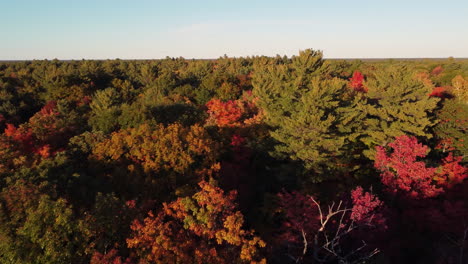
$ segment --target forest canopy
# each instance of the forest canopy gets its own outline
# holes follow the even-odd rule
[[[171,263],[468,263],[468,60],[457,59],[405,60],[326,60],[321,51],[309,49],[294,56],[222,58],[214,60],[189,60],[182,58],[168,58],[160,60],[85,60],[77,61],[41,60],[0,63],[0,263],[81,263],[104,264]]]

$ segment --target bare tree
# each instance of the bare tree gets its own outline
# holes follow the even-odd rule
[[[324,263],[337,262],[341,264],[354,264],[365,263],[378,253],[381,252],[376,248],[368,252],[368,246],[366,242],[362,240],[359,246],[353,249],[343,248],[342,242],[347,237],[355,230],[364,227],[373,227],[372,223],[373,213],[364,221],[357,223],[349,218],[352,209],[344,206],[342,200],[338,203],[333,202],[326,210],[323,210],[317,201],[312,196],[310,198],[318,208],[320,227],[317,232],[313,235],[313,241],[308,241],[306,232],[302,229],[302,255],[298,257],[288,256],[297,263],[303,263],[309,249],[312,250],[312,255],[315,263]]]

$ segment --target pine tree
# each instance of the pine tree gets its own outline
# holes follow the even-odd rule
[[[458,155],[462,156],[466,162],[468,159],[468,105],[456,99],[444,100],[444,106],[437,112],[437,116],[440,122],[434,127],[435,137],[438,141],[437,147],[443,152],[452,151]]]
[[[367,115],[363,133],[360,137],[361,141],[369,148],[363,152],[368,157],[373,159],[375,154],[375,146],[380,145],[385,145],[391,141],[396,137],[404,134],[428,138],[433,137],[428,130],[436,124],[432,114],[437,106],[438,98],[427,96],[430,92],[424,84],[412,77],[411,73],[404,67],[397,66],[392,66],[388,68],[376,70],[375,75],[366,81],[365,85],[368,89],[367,97],[363,99],[358,107],[357,111],[361,111]]]
[[[302,161],[307,169],[319,173],[331,170],[330,164],[337,164],[336,160],[343,156],[343,149],[349,133],[339,128],[345,120],[350,118],[344,109],[348,103],[343,100],[346,92],[346,81],[337,78],[325,79],[320,75],[326,70],[321,52],[306,50],[282,64],[276,65],[268,64],[273,61],[263,61],[262,65],[257,65],[253,79],[254,94],[259,97],[259,105],[264,111],[267,124],[272,127],[271,136],[279,143],[276,147],[276,153],[279,157]],[[322,180],[319,176],[312,180]]]
[[[93,97],[92,101],[90,105],[92,112],[91,116],[89,119],[89,123],[94,130],[106,132],[111,132],[116,128],[118,124],[117,119],[120,114],[120,94],[113,88],[108,88],[103,90],[97,91]]]

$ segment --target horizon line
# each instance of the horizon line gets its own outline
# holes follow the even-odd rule
[[[134,61],[145,61],[171,59],[199,60],[216,60],[224,57],[225,56],[220,56],[216,58],[186,58],[181,56],[177,57],[166,56],[162,58],[135,58],[131,59],[125,58],[92,58],[70,59],[47,58],[39,59],[0,59],[0,63],[7,62],[17,62],[40,61],[56,61],[54,60],[63,61],[104,61],[111,60]],[[436,60],[450,59],[461,60],[468,59],[468,57],[457,57],[449,56],[447,57],[354,57],[330,57],[332,58],[323,57],[323,59],[328,60],[425,60],[423,59]],[[273,58],[278,56],[283,57],[287,55],[277,55],[273,56],[261,55],[254,55],[252,56],[227,56],[227,58],[237,59],[244,58],[265,57],[269,57]],[[292,56],[286,56],[289,58]]]

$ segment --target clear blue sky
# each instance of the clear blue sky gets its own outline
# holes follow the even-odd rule
[[[225,54],[232,56],[295,54],[301,49],[310,48],[323,50],[326,57],[333,58],[400,57],[468,57],[468,0],[425,0],[384,0],[363,1],[359,0],[306,0],[302,1],[286,0],[279,1],[271,0],[208,0],[165,0],[4,0],[0,0],[0,60],[25,59],[105,59],[110,58],[133,59],[173,57],[198,58],[216,58]]]

